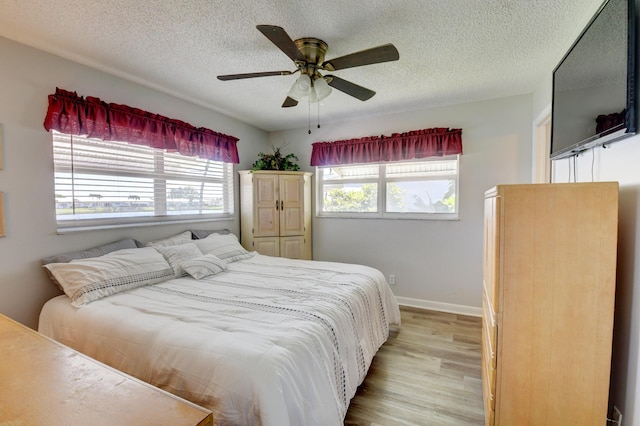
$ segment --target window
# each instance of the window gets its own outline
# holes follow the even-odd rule
[[[317,185],[317,215],[324,217],[360,217],[389,218],[456,219],[458,214],[457,194],[458,190],[458,171],[459,155],[454,156],[432,158],[419,161],[345,165],[317,167],[316,179]]]
[[[172,221],[210,220],[214,218],[230,218],[233,213],[233,164],[182,155],[141,145],[92,139],[53,132],[56,215],[59,229],[85,227],[97,227]]]

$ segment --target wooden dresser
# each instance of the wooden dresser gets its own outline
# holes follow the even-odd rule
[[[615,291],[618,219],[618,183],[596,183],[501,185],[487,191],[485,199],[485,220],[482,375],[486,425],[520,426],[587,425],[605,426],[607,419]]]
[[[0,314],[0,425],[46,425],[50,426],[87,425],[110,425],[213,425],[212,412],[118,371],[48,338]]]

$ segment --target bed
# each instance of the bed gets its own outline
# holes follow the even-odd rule
[[[39,324],[40,332],[102,362],[211,410],[217,425],[343,425],[349,402],[364,379],[375,353],[388,337],[390,324],[400,324],[399,308],[383,275],[376,269],[360,265],[269,257],[244,250],[233,235],[212,234],[203,239],[115,250],[97,257],[50,263],[44,265],[52,278],[66,293],[47,302],[41,312]]]

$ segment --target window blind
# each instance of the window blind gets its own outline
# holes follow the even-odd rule
[[[225,217],[233,215],[233,164],[173,153],[141,145],[87,138],[53,132],[56,214],[59,228],[83,226],[98,226],[171,220],[193,220],[215,217]]]

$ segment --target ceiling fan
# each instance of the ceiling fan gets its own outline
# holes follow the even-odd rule
[[[260,77],[284,75],[290,75],[300,72],[300,76],[293,85],[282,105],[283,108],[296,106],[302,97],[309,96],[309,102],[316,102],[328,96],[332,87],[360,100],[365,101],[376,95],[374,91],[333,75],[322,75],[319,71],[327,71],[331,72],[343,69],[385,62],[399,60],[399,53],[393,44],[386,44],[325,61],[325,55],[328,49],[328,44],[317,38],[308,37],[292,40],[282,27],[269,25],[257,25],[257,29],[261,32],[294,62],[297,70],[291,71],[270,71],[238,74],[220,75],[216,78],[224,81]]]

